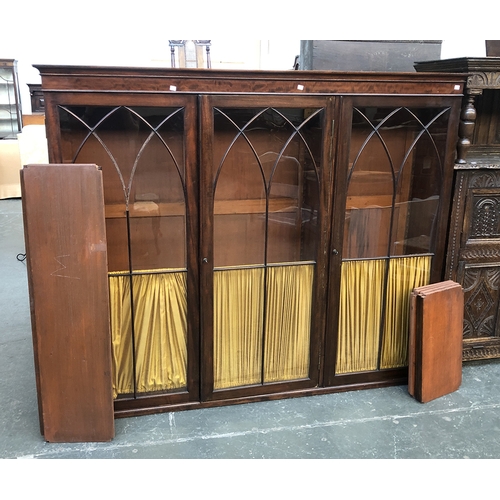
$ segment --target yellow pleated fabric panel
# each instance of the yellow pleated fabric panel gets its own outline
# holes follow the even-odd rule
[[[187,384],[187,307],[186,272],[168,272],[170,273],[133,275],[135,348],[136,360],[136,380],[137,392],[151,392],[185,388]],[[114,389],[116,394],[124,394],[133,392],[133,377],[129,277],[110,274],[111,320],[113,351]]]
[[[135,310],[136,363],[137,385],[138,392],[160,391],[185,388],[187,384],[187,352],[186,319],[187,311],[186,272],[176,272],[174,273],[142,275],[133,277]]]
[[[394,258],[390,260],[388,278],[384,328],[381,361],[380,369],[403,367],[407,366],[409,313],[411,292],[414,288],[428,284],[430,279],[431,256],[413,256],[404,258]]]
[[[375,370],[377,367],[383,292],[384,273],[386,262],[383,258],[372,260],[348,261],[342,262],[339,321],[339,338],[336,373],[345,373]]]
[[[110,301],[110,317],[111,327],[112,349],[113,389],[115,399],[118,394],[125,394],[133,392],[132,344],[131,323],[130,292],[130,277],[117,274],[109,274]]]
[[[267,296],[266,321],[264,382],[272,382],[301,379],[309,376],[309,357],[313,277],[314,265],[298,265],[294,266],[271,267],[267,271]]]
[[[261,383],[263,318],[264,292],[264,269],[260,268],[218,270],[214,272],[214,389],[218,389],[256,384]]]

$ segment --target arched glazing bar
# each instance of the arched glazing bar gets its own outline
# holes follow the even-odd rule
[[[119,166],[114,156],[104,142],[96,132],[96,129],[118,110],[122,107],[118,107],[114,108],[98,121],[96,125],[92,127],[84,120],[71,110],[64,106],[60,106],[59,108],[64,111],[70,116],[76,120],[85,127],[88,131],[86,136],[75,151],[71,162],[75,163],[82,149],[92,135],[97,140],[112,162],[119,178],[126,200],[127,206],[128,204],[125,182]]]
[[[312,113],[297,126],[283,113],[278,109],[270,107],[258,111],[244,126],[240,127],[229,115],[219,108],[214,108],[214,111],[219,113],[238,131],[231,141],[220,161],[214,178],[213,187],[214,199],[219,178],[224,164],[228,156],[239,138],[242,137],[249,147],[258,165],[263,184],[265,188],[266,200],[266,211],[265,215],[266,233],[265,255],[264,264],[267,265],[267,239],[269,216],[269,204],[272,185],[275,174],[287,148],[296,137],[300,138],[301,143],[305,148],[314,170],[316,182],[316,189],[319,189],[319,168],[315,159],[314,155],[308,142],[302,131],[308,124],[322,113],[323,109],[317,109]],[[248,135],[252,125],[261,117],[268,112],[274,113],[282,119],[285,123],[291,127],[291,132],[288,138],[284,142],[277,153],[268,179],[266,179],[266,174],[260,156]]]
[[[216,278],[214,291],[217,303],[231,299],[226,296],[227,290],[237,282],[247,290],[263,289],[258,299],[262,305],[260,313],[252,312],[252,328],[259,332],[252,344],[242,349],[258,353],[259,362],[255,361],[249,362],[247,375],[233,374],[234,361],[240,355],[235,351],[231,356],[223,359],[225,346],[233,343],[244,346],[238,330],[245,331],[249,326],[245,321],[234,328],[219,323],[215,326],[215,388],[217,389],[305,378],[308,372],[308,350],[310,330],[310,289],[312,283],[314,260],[304,261],[300,250],[283,250],[289,243],[283,241],[273,251],[274,259],[269,261],[268,249],[273,237],[277,243],[276,227],[280,222],[274,218],[271,222],[272,214],[278,214],[273,205],[273,199],[283,196],[281,189],[286,181],[281,175],[293,171],[296,180],[292,182],[297,192],[294,218],[281,223],[293,225],[295,233],[302,231],[300,219],[302,211],[299,192],[303,189],[301,178],[308,169],[315,200],[319,199],[320,179],[320,166],[307,137],[308,126],[313,125],[315,119],[320,118],[324,108],[315,108],[305,117],[294,119],[297,115],[287,115],[287,110],[273,107],[251,108],[253,115],[238,123],[238,110],[213,107],[214,117],[221,117],[235,132],[224,137],[227,141],[215,160],[212,181],[212,195],[215,201],[221,185],[219,180],[225,171],[234,168],[232,153],[239,141],[240,154],[246,147],[255,161],[245,160],[248,172],[253,168],[256,183],[260,180],[262,192],[262,216],[263,258],[258,264],[248,265],[240,259],[241,264],[234,266],[215,265]],[[286,287],[290,296],[287,300],[296,301],[299,294],[306,294],[301,308],[307,312],[299,319],[292,307],[286,311],[290,323],[299,322],[301,326],[292,329],[290,339],[283,339],[289,354],[279,354],[281,324],[284,311],[279,305],[283,299],[285,280],[292,280]],[[233,307],[242,318],[250,313],[243,304]],[[270,149],[266,141],[275,131],[277,140]],[[288,373],[284,374],[276,367],[276,363],[285,363]],[[283,252],[295,256],[290,260],[282,260],[278,257]],[[293,342],[300,342],[300,354],[294,353]],[[228,276],[224,292],[219,276]],[[281,187],[273,195],[273,188],[276,183]],[[288,163],[288,169],[281,170],[284,161]],[[291,229],[287,229],[288,239],[292,234]],[[240,170],[233,171],[237,178]],[[293,365],[298,361],[300,370]],[[314,203],[314,209],[317,214],[318,208]],[[296,156],[300,149],[302,156]],[[301,244],[298,238],[294,244]],[[214,216],[217,209],[214,204]]]
[[[92,137],[99,145],[91,146],[95,149],[100,146],[105,154],[100,156],[102,162],[105,157],[109,158],[107,172],[115,171],[118,177],[117,192],[122,191],[125,203],[125,233],[128,244],[127,265],[110,273],[110,288],[113,304],[120,304],[113,314],[113,332],[122,330],[118,337],[113,336],[114,353],[118,369],[115,373],[116,394],[129,394],[136,399],[140,393],[158,390],[167,391],[185,387],[185,332],[171,334],[165,332],[164,318],[160,326],[161,308],[160,299],[169,300],[169,322],[174,316],[178,324],[185,322],[182,305],[185,301],[185,269],[158,267],[154,264],[135,269],[132,263],[133,246],[139,241],[132,233],[140,230],[151,231],[152,218],[144,225],[141,218],[132,217],[129,213],[129,205],[137,175],[142,169],[142,161],[150,144],[162,160],[168,160],[172,174],[178,178],[179,194],[186,200],[186,185],[182,165],[168,142],[169,138],[162,131],[178,116],[183,114],[185,107],[171,108],[153,108],[121,106],[113,107],[82,107],[60,106],[61,117],[72,118],[71,128],[79,129],[85,134],[74,143],[74,147],[69,151],[71,160],[75,162]],[[145,304],[149,304],[154,314],[155,329],[162,330],[161,342],[165,342],[164,337],[168,336],[169,351],[155,351],[160,338],[150,330],[148,320],[151,314],[144,315]],[[108,143],[107,137],[100,132],[109,129],[108,122],[113,119],[118,122],[118,129],[113,138],[115,143]],[[122,158],[116,144],[124,146],[132,139],[136,148],[132,155]],[[145,282],[155,283],[150,292],[145,293]],[[154,217],[154,228],[158,227],[160,217]],[[148,363],[151,356],[155,357],[156,363]],[[147,117],[150,110],[155,110],[151,118]],[[168,173],[159,164],[160,172]],[[91,160],[88,150],[85,155]],[[116,235],[112,232],[110,240]],[[135,226],[131,227],[133,218]],[[122,132],[121,123],[125,126]],[[84,114],[89,109],[89,115]]]
[[[449,107],[437,108],[353,108],[353,132],[358,142],[351,142],[351,164],[347,175],[348,202],[346,209],[345,257],[343,261],[342,310],[340,323],[340,349],[337,356],[337,373],[348,373],[386,369],[405,366],[407,345],[405,335],[408,311],[407,296],[412,287],[428,284],[432,262],[436,217],[440,210],[445,148],[441,140]],[[359,315],[349,307],[353,293],[358,304],[364,304],[364,313]],[[363,291],[375,283],[368,295]],[[368,281],[364,278],[368,275],[373,277]],[[380,182],[379,188],[374,181]]]
[[[159,132],[162,126],[177,114],[183,111],[183,108],[176,109],[167,116],[155,127],[139,113],[135,110],[127,106],[119,106],[106,113],[93,127],[71,110],[64,106],[59,107],[70,115],[89,131],[76,150],[73,156],[72,162],[75,163],[78,156],[90,137],[94,137],[103,148],[112,162],[119,177],[125,199],[126,207],[128,210],[130,194],[135,172],[142,155],[146,147],[153,137],[157,137],[164,146],[173,162],[178,174],[185,197],[186,193],[185,181],[181,172],[180,166],[171,149]],[[152,131],[144,141],[134,161],[131,174],[127,186],[123,177],[120,167],[113,154],[97,132],[100,127],[112,116],[122,109],[126,110],[148,127]]]

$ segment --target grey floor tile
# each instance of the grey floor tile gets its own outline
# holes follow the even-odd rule
[[[462,387],[454,393],[425,404],[419,403],[409,396],[406,386],[325,395],[119,419],[115,420],[116,438],[109,443],[50,444],[45,442],[39,430],[27,285],[26,266],[15,257],[24,251],[21,205],[20,200],[0,200],[0,433],[0,458],[72,459],[376,459],[497,459],[500,455],[500,360],[464,364]]]

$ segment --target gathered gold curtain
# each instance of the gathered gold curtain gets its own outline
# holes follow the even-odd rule
[[[109,273],[110,313],[112,348],[113,390],[115,398],[118,394],[124,394],[133,392],[134,388],[133,379],[133,368],[131,322],[130,291],[130,277],[116,273]]]
[[[265,273],[264,268],[245,268],[217,270],[214,274],[214,388],[219,389],[257,384],[268,382],[302,379],[308,376],[313,273],[314,265],[271,266]],[[187,364],[186,320],[186,271],[133,275],[134,319],[136,369],[136,391],[140,393],[186,388]],[[115,396],[134,392],[130,296],[130,278],[127,273],[109,273],[113,356],[113,385]]]
[[[339,318],[339,332],[336,373],[344,373],[374,370],[377,368],[378,356],[379,335],[382,307],[385,260],[381,259],[346,261],[342,263]]]
[[[394,368],[407,366],[408,352],[408,337],[410,298],[413,288],[428,284],[430,279],[431,256],[414,256],[403,258],[395,258],[390,260],[389,267],[383,336],[381,360],[380,369]]]
[[[256,384],[260,383],[262,360],[261,351],[263,327],[264,281],[264,268],[259,268],[218,270],[214,272],[214,389]]]
[[[374,370],[378,369],[378,359],[380,343],[380,330],[384,300],[384,281],[386,266],[389,265],[388,278],[385,301],[384,323],[380,369],[406,366],[407,360],[409,308],[410,293],[413,288],[429,283],[431,256],[413,256],[390,259],[388,264],[386,259],[360,260],[342,262],[339,321],[339,337],[336,373],[340,374]]]
[[[265,273],[264,268],[245,268],[216,270],[214,274],[214,388],[218,389],[257,384],[271,382],[300,379],[308,376],[313,273],[314,265],[270,266]],[[264,370],[262,366],[263,350],[264,348]],[[264,335],[264,310],[266,311]],[[263,288],[266,274],[266,290]]]
[[[268,268],[230,268],[214,271],[214,388],[219,389],[307,378],[309,371],[310,331],[314,264],[273,266]],[[414,256],[397,258],[345,261],[342,265],[337,374],[401,367],[407,365],[409,302],[411,289],[429,283],[431,256]],[[133,275],[135,349],[136,367],[136,391],[140,393],[186,388],[187,382],[187,310],[186,271],[166,272]],[[115,396],[134,392],[130,297],[130,278],[127,273],[109,273],[113,353],[113,384]],[[383,334],[380,338],[386,265],[389,265],[386,295]],[[381,341],[380,368],[377,360]]]
[[[187,383],[187,310],[186,271],[167,272],[133,275],[134,319],[136,369],[136,392],[146,392],[161,391],[184,388]],[[133,370],[130,297],[130,277],[125,273],[109,273],[111,321],[111,331],[113,351],[113,360],[114,390],[115,396],[134,392]]]

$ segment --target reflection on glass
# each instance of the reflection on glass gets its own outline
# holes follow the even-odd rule
[[[14,78],[15,70],[13,66],[0,67],[0,139],[11,137],[15,138],[17,133],[21,131],[22,126],[20,114],[18,109],[20,105],[17,98],[17,86]]]
[[[214,359],[215,389],[307,378],[309,371],[309,348],[313,274],[317,248],[318,230],[320,149],[323,113],[321,109],[306,110],[297,108],[224,108],[214,110],[214,160],[212,173],[214,196]],[[231,310],[230,318],[225,316],[227,308]],[[238,297],[252,298],[238,301]],[[283,291],[285,280],[287,293]],[[240,359],[245,352],[245,360]]]
[[[474,104],[479,118],[475,125],[472,143],[476,145],[500,145],[500,128],[498,125],[498,117],[500,113],[500,94],[497,89],[484,89],[480,95],[475,96]]]
[[[337,358],[337,374],[400,367],[406,363],[406,340],[409,296],[413,287],[427,284],[430,276],[431,255],[434,247],[434,229],[439,207],[448,113],[448,109],[420,108],[369,108],[353,109],[353,123],[350,149],[344,234],[339,331],[339,346]]]
[[[183,108],[78,106],[59,106],[63,160],[70,163],[95,163],[102,168],[104,190],[110,282],[111,322],[115,395],[176,390],[185,388],[187,383],[186,268],[186,217],[185,194],[184,119]]]
[[[354,110],[351,142],[344,241],[344,258],[369,258],[396,255],[409,255],[431,251],[434,222],[437,214],[442,177],[447,113],[436,109],[407,109],[366,108]]]

